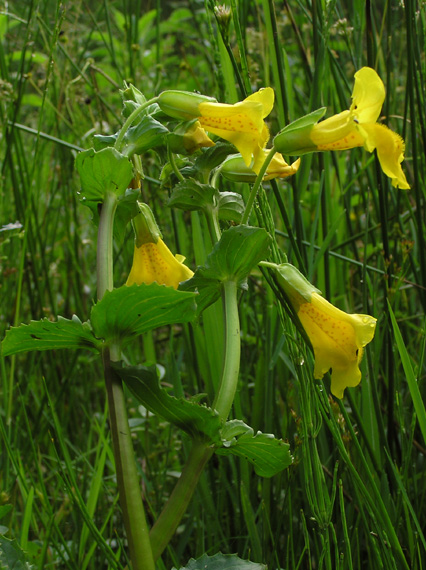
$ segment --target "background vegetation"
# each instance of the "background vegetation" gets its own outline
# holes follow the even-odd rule
[[[231,20],[229,30],[217,23],[213,0],[65,2],[27,0],[0,4],[0,150],[1,258],[0,319],[2,330],[29,320],[77,314],[85,320],[96,295],[95,256],[96,228],[78,198],[79,182],[73,167],[78,148],[90,148],[93,133],[114,133],[120,124],[122,81],[132,82],[150,98],[166,89],[196,90],[232,104],[262,86],[273,86],[278,100],[269,121],[273,134],[293,119],[325,105],[329,116],[349,107],[354,71],[367,64],[377,70],[387,89],[382,121],[406,138],[405,172],[412,187],[408,192],[392,188],[372,155],[362,150],[306,156],[296,177],[264,186],[274,213],[279,246],[332,303],[349,312],[368,313],[378,317],[377,333],[364,358],[361,387],[347,390],[344,401],[328,400],[329,384],[312,381],[312,357],[288,319],[284,331],[274,299],[260,273],[254,274],[240,302],[243,340],[242,372],[234,414],[255,428],[289,440],[295,458],[294,465],[273,479],[259,479],[245,462],[215,456],[207,467],[189,511],[158,568],[186,565],[189,558],[220,551],[288,570],[323,568],[334,569],[425,568],[425,458],[426,453],[425,376],[426,240],[425,229],[425,39],[426,14],[423,2],[314,0],[230,0]],[[126,555],[109,438],[102,371],[98,359],[86,352],[55,351],[11,357],[1,361],[0,434],[0,533],[16,539],[36,568],[78,569],[125,568]],[[221,360],[216,331],[220,324],[208,311],[201,326],[158,330],[130,349],[129,360],[158,361],[165,369],[164,381],[178,394],[209,393]],[[150,519],[154,520],[178,476],[189,444],[181,434],[128,399],[144,495]],[[166,205],[169,189],[162,184],[158,156],[152,152],[144,156],[143,198],[153,207],[167,242],[194,266],[204,229],[197,215],[170,210]],[[116,243],[116,285],[124,283],[131,264],[133,237],[130,228],[124,240]],[[236,187],[246,196],[247,187]]]

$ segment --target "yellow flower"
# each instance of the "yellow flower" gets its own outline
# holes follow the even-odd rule
[[[232,181],[253,183],[256,179],[257,175],[251,168],[247,167],[241,155],[232,155],[224,161],[220,170],[224,177]],[[300,158],[298,159],[290,165],[287,164],[281,154],[276,153],[268,166],[266,173],[263,178],[263,180],[269,180],[275,178],[285,178],[296,173],[300,165]],[[270,150],[263,149],[264,159],[265,159]]]
[[[264,159],[263,149],[269,139],[269,131],[263,119],[271,112],[274,102],[274,90],[268,87],[260,90],[244,100],[233,105],[219,103],[211,98],[195,94],[178,91],[166,91],[159,95],[158,104],[163,111],[173,117],[185,119],[197,118],[204,129],[234,144],[242,156],[246,165],[251,167],[255,172],[259,172]]]
[[[301,273],[293,266],[289,264],[278,265],[267,263],[262,264],[275,270],[278,282],[282,287],[288,299],[295,311],[312,344],[315,358],[314,377],[320,379],[331,369],[331,391],[337,398],[343,398],[344,388],[358,385],[361,379],[361,374],[359,366],[363,353],[363,348],[373,339],[376,325],[376,319],[368,315],[358,314],[347,314],[334,306],[321,296],[319,291],[309,283]]]
[[[279,151],[285,154],[301,154],[305,152],[335,150],[344,150],[362,146],[369,152],[376,150],[383,172],[392,179],[392,185],[404,189],[410,188],[400,164],[403,160],[405,147],[403,139],[397,134],[385,126],[377,123],[385,97],[385,89],[382,81],[376,72],[368,67],[362,67],[355,75],[355,82],[350,109],[333,116],[312,126],[307,124],[299,129],[293,131],[287,141],[285,130],[275,138],[274,145]]]
[[[186,266],[182,263],[185,258],[178,254],[175,257],[160,237],[156,243],[145,243],[138,247],[135,244],[133,262],[132,267],[126,283],[129,286],[135,283],[139,285],[143,283],[148,284],[155,282],[176,288],[177,289],[180,282],[187,280],[193,276],[193,272]]]
[[[149,284],[156,282],[161,285],[171,286],[177,289],[180,283],[192,277],[193,273],[188,267],[183,264],[185,257],[178,254],[174,256],[161,238],[161,233],[155,221],[153,214],[149,207],[145,204],[138,202],[138,207],[140,212],[133,220],[133,224],[135,232],[135,244],[132,268],[125,284],[129,286],[135,284]]]
[[[201,126],[198,120],[193,120],[191,121],[180,124],[173,132],[168,134],[167,139],[169,148],[174,152],[178,154],[192,154],[203,147],[210,147],[214,146],[214,142],[208,137],[206,131]]]
[[[232,105],[208,102],[203,102],[199,104],[200,115],[199,120],[202,126],[208,131],[232,143],[238,150],[247,166],[258,173],[264,160],[263,149],[269,139],[269,131],[263,119],[271,112],[274,102],[274,89],[267,87],[247,97],[244,101]]]

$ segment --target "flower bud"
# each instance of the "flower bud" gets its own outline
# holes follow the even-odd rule
[[[209,138],[205,130],[201,126],[198,120],[182,123],[171,133],[167,137],[168,144],[171,151],[178,154],[192,154],[201,148],[214,146],[214,142]]]

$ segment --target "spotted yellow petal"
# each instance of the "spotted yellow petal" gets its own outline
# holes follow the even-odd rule
[[[317,293],[313,291],[310,302],[304,302],[300,304],[297,314],[310,340],[314,350],[315,360],[314,376],[321,379],[325,373],[331,369],[331,391],[337,398],[342,398],[345,387],[357,386],[362,376],[358,366],[362,356],[363,347],[371,341],[374,335],[376,323],[376,319],[368,315],[348,314],[335,307]]]
[[[273,89],[269,87],[259,90],[246,98],[245,101],[256,102],[261,103],[262,107],[262,119],[269,115],[273,108],[275,95]]]
[[[270,88],[265,88],[249,96],[243,101],[233,105],[211,102],[202,102],[199,106],[199,122],[204,129],[234,144],[242,156],[247,166],[251,166],[258,170],[262,163],[261,151],[269,139],[269,131],[263,120],[272,110],[274,99],[274,91]]]
[[[301,162],[300,158],[295,161],[291,165],[287,164],[283,157],[280,153],[276,153],[268,166],[267,171],[264,177],[264,180],[269,180],[275,178],[285,178],[291,176],[295,174],[299,168]],[[270,151],[266,151],[265,154],[266,154]]]
[[[366,140],[365,145],[367,149],[371,152],[376,149],[382,170],[388,177],[392,179],[392,186],[404,189],[409,189],[410,187],[402,170],[401,163],[404,159],[404,153],[405,147],[403,139],[396,133],[384,125],[377,124],[365,124],[359,126],[359,130],[364,132]]]
[[[181,262],[186,258],[180,255],[175,257],[161,239],[160,237],[156,243],[144,243],[139,247],[135,246],[134,251],[133,264],[126,283],[129,286],[133,284],[150,284],[154,282],[177,288],[180,282],[184,281],[192,277],[193,272]]]
[[[350,111],[346,110],[314,125],[310,133],[310,138],[317,148],[317,150],[325,151],[326,150],[344,150],[364,145],[364,139],[358,131],[352,115]]]
[[[359,123],[375,123],[379,116],[385,97],[385,89],[382,81],[374,69],[368,67],[364,67],[355,73],[355,82],[352,97],[352,103],[350,111],[353,113]]]

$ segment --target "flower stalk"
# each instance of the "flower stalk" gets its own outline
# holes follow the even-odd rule
[[[154,570],[155,568],[139,483],[130,431],[122,382],[113,370],[112,363],[120,361],[121,355],[121,349],[118,342],[114,342],[103,349],[102,355],[109,411],[111,435],[113,444],[117,481],[120,499],[133,570]],[[107,193],[101,209],[98,236],[97,266],[98,294],[98,300],[102,299],[105,292],[113,289],[113,228],[114,216],[117,204],[117,197],[112,193]]]
[[[270,151],[267,155],[260,169],[255,182],[250,193],[246,206],[244,214],[242,219],[241,224],[245,224],[248,222],[249,216],[255,200],[258,191],[268,167],[274,156],[277,151],[274,146]]]

